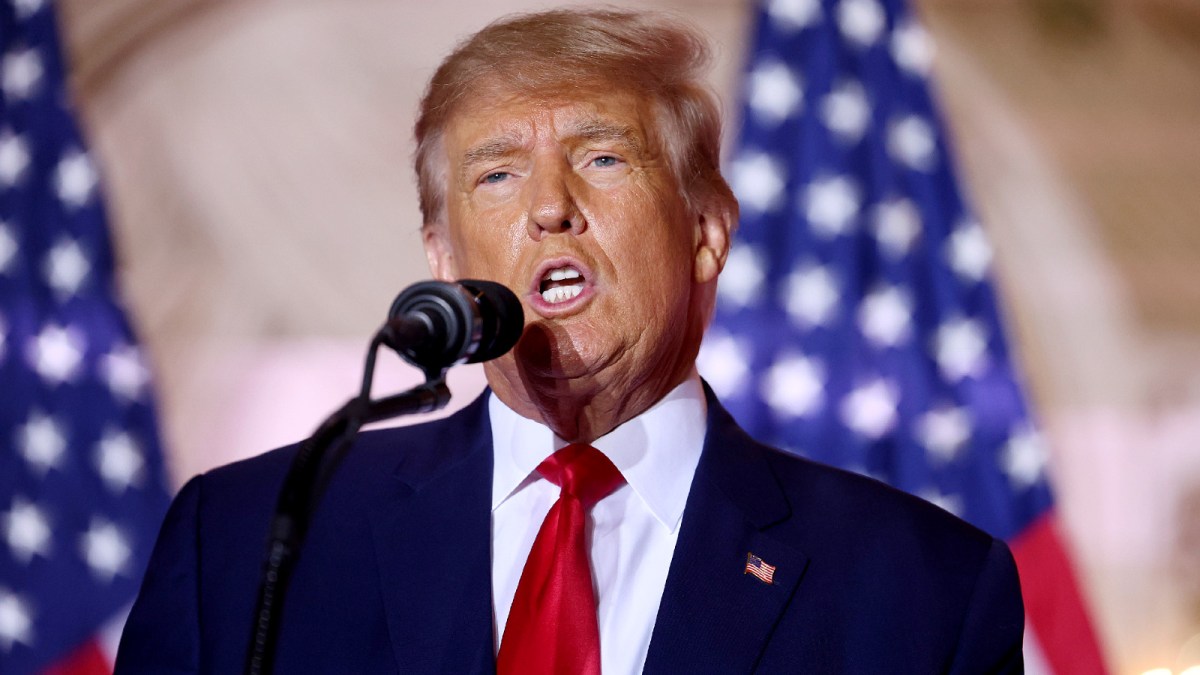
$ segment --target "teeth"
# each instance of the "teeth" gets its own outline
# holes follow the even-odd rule
[[[549,274],[549,279],[553,281],[559,281],[568,279],[581,278],[581,274],[573,268],[569,267],[565,267],[552,270]]]
[[[582,290],[582,285],[572,285],[568,286],[557,287],[545,290],[541,294],[544,300],[551,304],[556,304],[565,302],[579,295]]]

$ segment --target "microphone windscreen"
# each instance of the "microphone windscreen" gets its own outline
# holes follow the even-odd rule
[[[520,301],[510,289],[499,283],[484,280],[464,279],[457,281],[474,296],[483,320],[483,328],[479,346],[467,360],[468,363],[477,363],[497,358],[512,349],[521,336],[524,328],[524,314]]]
[[[480,323],[478,306],[469,292],[459,284],[436,281],[422,281],[409,286],[394,300],[389,312],[389,320],[381,332],[384,342],[412,364],[427,370],[445,369],[467,357],[478,343]]]

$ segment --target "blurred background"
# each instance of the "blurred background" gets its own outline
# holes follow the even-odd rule
[[[422,85],[454,42],[504,13],[550,6],[530,1],[432,3],[398,0],[199,1],[61,0],[59,10],[72,87],[103,182],[117,254],[120,290],[152,364],[171,478],[176,487],[196,472],[300,438],[356,388],[366,341],[400,288],[427,275],[410,156],[410,129]],[[1192,0],[915,0],[937,49],[933,67],[937,94],[956,148],[961,180],[990,236],[1005,318],[1035,410],[1049,442],[1059,514],[1110,665],[1121,674],[1200,664],[1200,53],[1200,4]],[[753,6],[746,0],[643,0],[635,5],[677,11],[709,33],[718,48],[712,81],[732,118],[737,116]],[[455,369],[450,384],[461,407],[484,385],[479,371]],[[378,392],[417,380],[415,374],[386,358]]]

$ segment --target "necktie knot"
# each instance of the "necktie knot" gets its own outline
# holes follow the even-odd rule
[[[560,487],[564,496],[572,496],[579,500],[585,508],[589,508],[619,487],[625,481],[620,472],[604,454],[590,445],[579,443],[563,447],[541,463],[536,470],[544,477]]]

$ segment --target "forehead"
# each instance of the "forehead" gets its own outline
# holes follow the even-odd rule
[[[470,160],[488,149],[523,148],[538,142],[582,140],[601,140],[626,143],[645,153],[657,140],[652,105],[646,97],[614,88],[607,90],[591,87],[543,95],[532,95],[484,89],[460,103],[445,126],[445,145],[451,162],[458,163]]]

